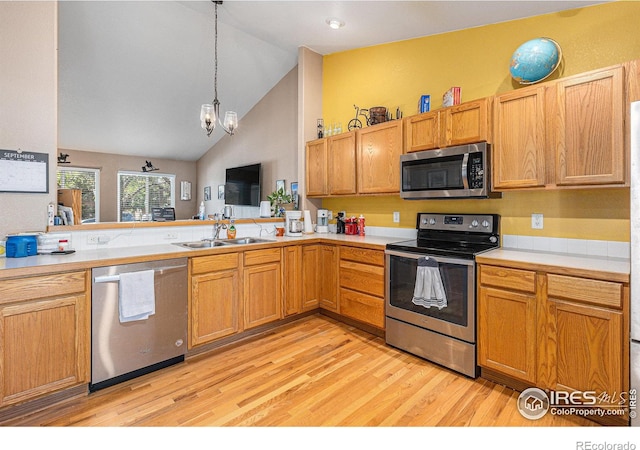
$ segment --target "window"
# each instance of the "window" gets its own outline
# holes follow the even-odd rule
[[[118,172],[118,222],[151,220],[151,210],[155,207],[174,207],[175,203],[175,175],[163,174],[145,174],[133,172]]]
[[[57,185],[58,189],[80,189],[82,198],[82,222],[99,222],[99,177],[100,173],[99,169],[85,168],[58,167],[57,172]]]

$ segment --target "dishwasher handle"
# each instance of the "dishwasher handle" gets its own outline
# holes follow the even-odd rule
[[[120,276],[117,274],[115,275],[110,275],[98,276],[94,277],[94,282],[97,283],[118,282],[120,280]],[[186,265],[181,265],[177,266],[171,266],[155,268],[154,272],[161,275],[171,272],[180,270],[181,269],[186,268]]]

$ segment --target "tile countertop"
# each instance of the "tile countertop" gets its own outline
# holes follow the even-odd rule
[[[85,250],[65,255],[39,255],[17,258],[0,257],[0,278],[6,278],[72,270],[82,270],[93,267],[181,257],[189,257],[233,251],[242,251],[246,249],[263,248],[272,243],[262,243],[241,245],[225,247],[216,247],[212,249],[188,249],[169,243],[163,243],[156,245],[134,246]],[[337,243],[358,245],[383,250],[387,243],[402,241],[407,238],[396,237],[325,234],[314,233],[297,237],[271,237],[267,239],[278,244],[301,243],[314,240],[333,241]]]
[[[550,272],[565,272],[569,274],[583,275],[598,274],[603,278],[628,283],[630,278],[630,260],[622,258],[612,258],[538,251],[502,248],[485,252],[476,256],[477,263],[496,264],[504,263],[517,268],[530,269],[534,266],[538,269]]]

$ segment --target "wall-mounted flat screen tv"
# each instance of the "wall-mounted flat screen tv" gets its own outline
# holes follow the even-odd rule
[[[261,163],[226,169],[225,192],[225,204],[243,206],[259,206],[260,202],[261,182]]]

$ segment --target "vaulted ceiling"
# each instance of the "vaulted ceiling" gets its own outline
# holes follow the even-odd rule
[[[225,133],[218,128],[209,138],[199,126],[200,104],[213,101],[214,45],[214,4],[208,0],[193,1],[59,1],[59,106],[58,123],[60,148],[184,160],[198,160]],[[218,94],[222,110],[237,110],[242,126],[242,117],[286,74],[297,64],[298,47],[305,46],[322,55],[389,42],[408,39],[596,4],[601,1],[261,1],[226,0],[218,8]],[[325,23],[331,17],[345,22],[345,26],[335,31]]]

